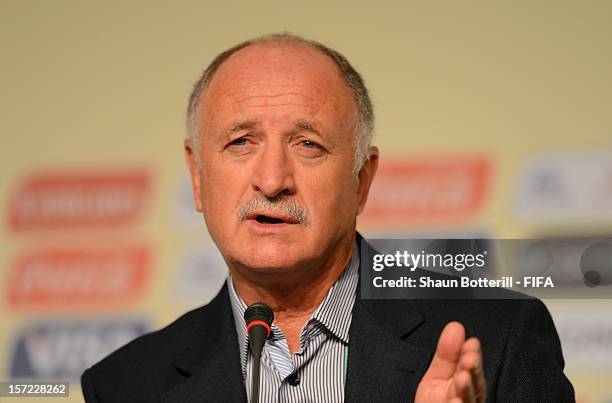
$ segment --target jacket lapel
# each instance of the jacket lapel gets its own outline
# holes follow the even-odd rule
[[[419,382],[427,368],[432,356],[432,352],[409,342],[409,333],[419,325],[423,320],[413,301],[356,300],[353,312],[350,334],[347,381],[345,393],[346,402],[369,401],[411,401],[414,397]]]
[[[361,299],[361,283],[362,277],[360,272],[360,282],[352,315],[351,327],[349,333],[349,350],[347,380],[345,388],[345,400],[349,402],[372,401],[410,401],[414,398],[418,384],[430,362],[433,352],[410,342],[410,334],[426,320],[413,300],[371,300]],[[373,251],[368,243],[361,243],[361,236],[358,240],[362,246],[370,249],[366,254]],[[361,265],[368,263],[364,259],[362,253]]]
[[[246,394],[241,373],[238,343],[230,305],[228,290],[226,283],[213,301],[205,308],[192,334],[177,353],[174,365],[177,370],[186,376],[185,381],[162,395],[161,401],[167,403],[187,403],[192,402],[215,401],[246,402]]]

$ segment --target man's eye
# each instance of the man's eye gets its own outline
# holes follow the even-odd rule
[[[303,157],[308,158],[317,158],[326,154],[326,150],[323,146],[316,142],[304,138],[299,140],[299,141],[295,143],[295,150],[297,154]]]
[[[246,145],[248,142],[246,138],[242,137],[238,138],[229,143],[229,145],[235,145],[239,146]]]
[[[301,142],[304,147],[309,148],[316,148],[320,146],[316,143],[312,141],[308,140],[304,140]]]

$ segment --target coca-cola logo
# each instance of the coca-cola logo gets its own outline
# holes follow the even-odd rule
[[[133,302],[141,295],[149,276],[151,259],[149,249],[143,246],[122,246],[111,249],[77,249],[45,250],[26,253],[17,257],[8,272],[5,284],[7,305],[14,308],[28,308],[51,309],[99,307],[115,307]]]
[[[366,208],[360,218],[362,223],[392,222],[425,221],[446,221],[472,216],[483,208],[490,185],[491,163],[486,157],[439,157],[428,159],[409,159],[405,161],[393,161],[382,163],[373,182]]]

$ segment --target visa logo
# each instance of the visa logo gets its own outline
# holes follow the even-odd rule
[[[9,367],[9,376],[14,379],[54,379],[77,380],[85,369],[118,348],[149,330],[147,322],[141,319],[70,319],[59,319],[55,321],[49,320],[24,327],[16,336]]]

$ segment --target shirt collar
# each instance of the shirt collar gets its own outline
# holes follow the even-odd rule
[[[359,274],[360,255],[359,250],[359,242],[356,241],[351,258],[346,268],[336,282],[330,289],[328,293],[305,326],[311,323],[320,324],[347,345],[349,341],[349,330],[352,317],[352,310],[355,300]],[[227,280],[235,326],[238,338],[243,374],[245,373],[248,354],[248,336],[246,332],[246,324],[244,318],[244,313],[247,307],[245,303],[235,289],[231,275],[229,275]],[[271,330],[274,336],[282,335],[281,330],[272,323]]]

